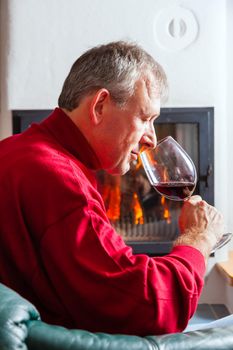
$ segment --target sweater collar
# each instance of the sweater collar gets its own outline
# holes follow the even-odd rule
[[[43,126],[55,137],[60,144],[76,158],[80,161],[86,166],[91,169],[96,170],[101,168],[100,163],[94,151],[83,134],[81,132],[79,129],[67,115],[60,108],[56,108],[49,117],[44,120],[40,125]]]

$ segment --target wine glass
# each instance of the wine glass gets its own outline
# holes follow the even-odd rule
[[[162,195],[169,199],[180,201],[182,201],[190,197],[195,190],[197,179],[197,175],[195,166],[192,160],[179,143],[174,140],[171,136],[168,136],[158,142],[155,149],[148,149],[140,153],[141,160],[149,181],[150,183],[160,195]]]
[[[148,149],[140,152],[140,157],[147,176],[150,183],[160,195],[172,200],[179,201],[185,201],[192,195],[195,189],[197,181],[197,174],[195,166],[192,160],[178,142],[174,140],[171,136],[167,136],[158,142],[155,149]],[[225,233],[217,243],[211,253],[228,243],[232,237],[232,233]]]

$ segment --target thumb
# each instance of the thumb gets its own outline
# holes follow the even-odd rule
[[[199,202],[202,201],[202,197],[198,195],[193,195],[195,196],[191,196],[188,200],[191,204],[194,204]]]

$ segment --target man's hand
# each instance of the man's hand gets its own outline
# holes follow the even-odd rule
[[[206,260],[207,260],[212,249],[217,242],[221,237],[224,232],[224,227],[223,216],[218,212],[216,208],[210,205],[206,202],[202,200],[201,196],[192,196],[189,200],[185,201],[180,214],[179,221],[179,225],[181,234],[174,243],[174,245],[189,245],[200,250],[200,251],[204,256]]]

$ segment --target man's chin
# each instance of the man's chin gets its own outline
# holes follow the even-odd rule
[[[130,165],[128,164],[124,166],[119,166],[111,169],[107,169],[107,172],[112,175],[117,176],[121,176],[127,173],[130,169]]]

